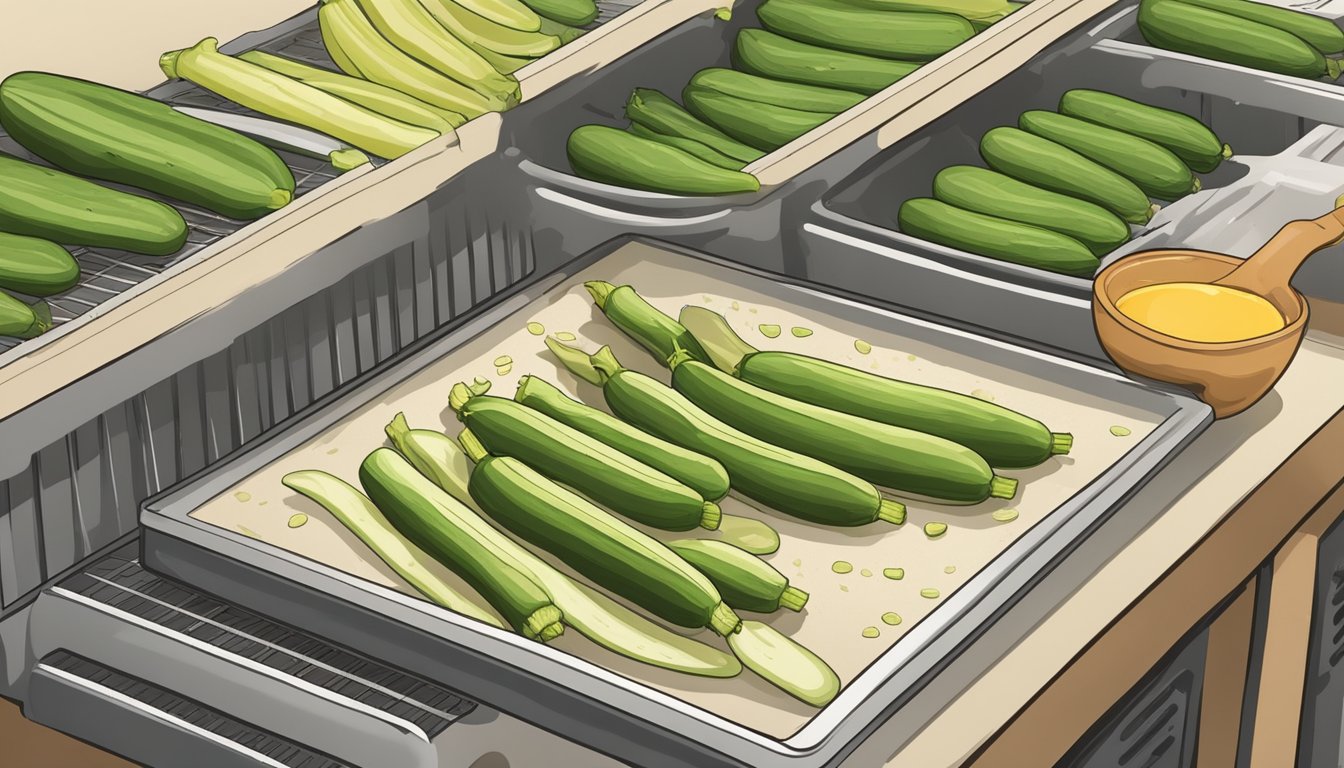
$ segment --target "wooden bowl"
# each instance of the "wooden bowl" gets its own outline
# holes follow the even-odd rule
[[[1160,333],[1129,318],[1118,310],[1114,302],[1132,290],[1151,285],[1176,282],[1208,283],[1222,278],[1243,262],[1239,259],[1216,253],[1192,250],[1157,250],[1136,254],[1115,262],[1096,277],[1093,289],[1093,317],[1098,339],[1107,354],[1122,370],[1189,389],[1212,407],[1218,419],[1244,411],[1271,390],[1291,362],[1303,338],[1309,309],[1304,298],[1294,290],[1270,301],[1286,319],[1286,327],[1271,334],[1234,342],[1212,343],[1190,341]]]

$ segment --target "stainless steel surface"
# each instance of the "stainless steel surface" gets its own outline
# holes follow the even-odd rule
[[[191,764],[205,768],[342,768],[346,765],[184,699],[171,692],[65,652],[57,652],[43,659],[35,668],[25,714],[34,721],[149,766],[179,765],[185,755],[191,755]]]
[[[192,512],[243,478],[332,427],[391,386],[442,357],[532,301],[547,301],[556,280],[603,259],[605,250],[567,265],[561,274],[530,280],[463,326],[441,333],[419,352],[217,470],[147,504],[143,517],[148,565],[264,611],[285,615],[322,635],[361,647],[435,679],[459,680],[463,690],[489,704],[640,764],[670,764],[679,760],[699,765],[835,765],[871,729],[900,709],[901,705],[1098,525],[1209,421],[1208,409],[1188,396],[1149,388],[1110,373],[904,317],[800,284],[713,260],[706,262],[742,276],[743,284],[816,317],[835,312],[862,326],[872,327],[1060,384],[1153,418],[1160,424],[1100,477],[1041,520],[909,632],[796,735],[783,741],[760,736],[706,710],[685,707],[666,695],[542,646],[482,627],[416,600],[398,596],[250,537],[201,523]],[[695,274],[695,256],[686,255],[686,269]]]
[[[476,704],[443,687],[293,628],[144,570],[139,563],[139,541],[131,541],[43,592],[35,604],[29,630],[35,667],[16,694],[30,703],[43,694],[42,666],[55,655],[72,655],[139,683],[119,691],[134,700],[121,702],[144,713],[144,706],[172,705],[168,714],[218,733],[246,728],[256,734],[248,747],[268,743],[282,750],[286,741],[358,766],[432,766],[448,751],[437,740],[476,708]],[[59,698],[48,698],[36,711],[35,720],[58,715]],[[77,735],[88,738],[96,724],[61,721]],[[193,707],[168,701],[167,692]],[[94,741],[110,748],[118,741]],[[147,688],[165,693],[146,695]],[[131,731],[146,737],[142,727]],[[96,675],[91,683],[107,682]]]
[[[1231,191],[1256,160],[1282,192],[1319,184],[1319,175],[1305,179],[1293,173],[1284,153],[1319,125],[1344,123],[1344,89],[1161,51],[1135,42],[1134,6],[1127,3],[1057,43],[1034,60],[878,156],[820,197],[798,231],[804,274],[873,297],[1099,359],[1104,356],[1092,332],[1089,308],[1090,281],[971,254],[906,235],[897,229],[896,212],[905,199],[930,195],[933,175],[953,164],[984,165],[977,150],[980,137],[993,126],[1014,124],[1023,110],[1056,108],[1061,93],[1072,88],[1099,89],[1191,115],[1208,124],[1238,155],[1203,178],[1205,191],[1172,204],[1119,253],[1166,243],[1165,231],[1177,229],[1185,217],[1222,218],[1272,233],[1280,224],[1264,220],[1273,209],[1265,205],[1256,220],[1243,190]],[[1297,282],[1313,295],[1337,298],[1338,250],[1314,257]],[[1196,237],[1184,247],[1218,247],[1216,240],[1206,245]],[[1344,183],[1344,169],[1326,165],[1334,171],[1336,183]],[[1319,205],[1330,205],[1325,189],[1318,190]],[[1302,218],[1318,214],[1304,209]]]
[[[352,149],[349,145],[327,136],[301,127],[268,119],[214,109],[176,105],[176,110],[184,114],[225,127],[252,138],[268,146],[319,160],[326,160],[334,152]]]

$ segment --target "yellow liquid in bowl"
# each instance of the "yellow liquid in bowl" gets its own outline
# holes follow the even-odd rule
[[[1115,303],[1119,311],[1140,324],[1166,335],[1197,342],[1213,343],[1239,341],[1259,337],[1281,330],[1285,325],[1284,317],[1269,301],[1252,293],[1229,287],[1198,283],[1168,283],[1142,287],[1124,295]]]

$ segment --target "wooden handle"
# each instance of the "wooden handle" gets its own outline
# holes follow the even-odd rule
[[[1344,207],[1340,207],[1317,219],[1292,221],[1280,229],[1270,240],[1230,274],[1217,282],[1224,285],[1241,288],[1260,295],[1268,296],[1277,290],[1287,290],[1292,277],[1309,256],[1344,239]]]

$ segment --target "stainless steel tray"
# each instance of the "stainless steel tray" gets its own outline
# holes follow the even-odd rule
[[[943,168],[955,164],[983,165],[977,148],[981,135],[997,125],[1014,124],[1023,110],[1056,108],[1061,93],[1072,88],[1098,89],[1189,114],[1211,126],[1238,154],[1211,174],[1202,175],[1205,190],[1173,204],[1116,254],[1154,240],[1146,236],[1178,222],[1188,212],[1235,208],[1237,195],[1218,195],[1219,190],[1237,185],[1255,160],[1272,172],[1278,157],[1320,124],[1344,125],[1344,88],[1256,71],[1148,47],[1137,36],[1134,3],[1123,3],[1038,55],[1031,62],[881,154],[826,193],[814,204],[798,231],[803,274],[866,295],[1045,343],[1061,349],[1102,359],[1090,322],[1090,281],[975,255],[906,235],[897,229],[896,212],[905,199],[930,195],[932,178]],[[1286,219],[1262,223],[1266,240]],[[1291,187],[1300,180],[1283,173],[1276,183]],[[1192,239],[1184,247],[1218,247]],[[1297,217],[1319,216],[1319,211],[1302,210]]]
[[[357,387],[227,462],[146,503],[142,516],[145,562],[149,567],[448,685],[484,702],[626,761],[643,765],[825,766],[837,765],[870,731],[887,718],[1210,422],[1209,409],[1189,396],[1136,383],[1114,373],[962,332],[696,254],[638,240],[617,242],[544,277],[532,278],[491,305],[429,338]],[[349,477],[364,453],[381,443],[381,425],[399,409],[417,423],[444,418],[446,386],[459,376],[491,375],[493,356],[507,350],[514,358],[514,373],[541,373],[599,403],[541,354],[524,356],[518,345],[541,342],[524,328],[534,318],[552,330],[573,329],[588,343],[611,343],[626,364],[654,373],[654,365],[594,315],[578,282],[596,275],[644,286],[651,301],[668,311],[690,301],[724,309],[737,324],[806,322],[814,334],[790,342],[841,357],[857,336],[871,342],[873,367],[930,383],[976,389],[1075,430],[1078,448],[1070,458],[1019,474],[1027,491],[1014,503],[1022,518],[1007,527],[990,521],[988,513],[1003,504],[955,508],[911,504],[910,523],[881,530],[837,531],[771,517],[784,542],[772,561],[815,596],[805,615],[768,619],[832,662],[847,688],[821,712],[809,710],[746,674],[729,681],[704,681],[635,665],[569,636],[557,649],[470,622],[415,597],[311,508],[310,535],[294,536],[284,523],[297,500],[275,481],[283,471],[316,466]],[[860,639],[861,623],[872,623],[899,598],[905,622],[878,641]],[[872,566],[879,576],[851,578],[841,591],[827,564],[841,554]],[[951,525],[946,537],[928,541],[918,524],[939,517]],[[908,565],[906,582],[882,580],[882,566]],[[938,602],[917,598],[919,587],[937,584],[947,596]],[[1133,429],[1124,439],[1108,432],[1117,422]],[[871,612],[871,619],[849,617],[855,609]]]
[[[582,215],[610,237],[634,230],[721,253],[731,249],[735,261],[777,271],[787,271],[790,259],[772,246],[771,233],[795,219],[794,208],[805,209],[825,187],[837,183],[892,141],[889,121],[918,119],[913,114],[936,114],[975,92],[963,81],[992,79],[1011,70],[1032,52],[1042,50],[1063,30],[1056,17],[1074,14],[1077,0],[1037,0],[948,53],[824,125],[746,167],[761,180],[762,190],[752,194],[698,197],[639,191],[574,176],[566,152],[567,137],[577,126],[593,123],[622,127],[628,123],[622,111],[632,88],[657,88],[679,102],[683,88],[693,74],[706,67],[728,67],[739,30],[761,26],[755,12],[762,0],[735,0],[729,20],[718,19],[709,7],[588,78],[571,81],[538,99],[537,108],[545,112],[544,120],[506,114],[503,133],[510,148],[507,155],[517,166],[530,190],[528,203],[539,217]]]

